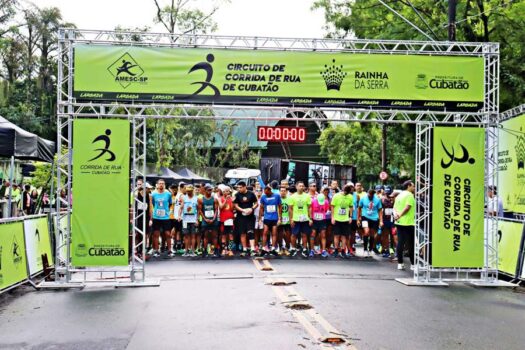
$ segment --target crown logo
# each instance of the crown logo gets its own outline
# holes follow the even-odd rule
[[[522,132],[522,128],[520,128],[520,136],[518,136],[517,144],[516,144],[515,148],[517,161],[517,165],[518,169],[524,169],[525,167],[525,137]]]
[[[335,90],[339,91],[342,83],[347,74],[346,72],[343,72],[343,65],[337,66],[335,64],[335,59],[331,60],[334,64],[331,66],[325,65],[325,70],[320,72],[321,75],[325,81],[327,90]]]

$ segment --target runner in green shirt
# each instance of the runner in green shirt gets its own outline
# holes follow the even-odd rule
[[[336,194],[333,196],[331,204],[332,220],[334,239],[334,245],[335,249],[333,254],[334,258],[338,256],[342,258],[349,256],[351,249],[349,248],[350,242],[348,238],[351,232],[350,225],[352,221],[353,203],[353,193],[352,195],[353,186],[349,184],[344,186],[343,191]],[[339,250],[339,244],[341,240],[341,250]]]
[[[405,242],[408,246],[409,256],[411,264],[411,269],[413,269],[414,259],[414,245],[415,223],[415,206],[416,206],[414,194],[415,190],[415,184],[409,180],[402,184],[404,191],[397,196],[394,203],[394,217],[396,221],[397,234],[398,238],[397,250],[398,264],[398,270],[404,270],[403,257],[403,253]]]
[[[310,217],[311,196],[307,193],[304,193],[305,187],[304,183],[301,180],[296,183],[297,192],[290,197],[289,214],[292,218],[291,226],[292,230],[291,243],[291,248],[290,252],[292,257],[297,255],[296,243],[298,234],[302,234],[303,256],[308,257],[307,245],[308,243],[308,237],[311,233],[311,226],[313,222]]]

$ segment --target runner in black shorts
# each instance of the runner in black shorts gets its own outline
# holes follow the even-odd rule
[[[351,250],[347,248],[349,247],[350,224],[352,221],[353,199],[351,192],[352,188],[350,184],[344,185],[343,192],[336,193],[331,201],[333,232],[334,234],[334,243],[335,249],[333,255],[334,257],[338,256],[342,258],[351,256]],[[339,245],[341,239],[342,243],[341,248]]]

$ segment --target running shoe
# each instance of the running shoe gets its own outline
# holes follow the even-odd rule
[[[173,258],[175,255],[176,254],[172,251],[170,251],[167,255],[169,258]]]
[[[190,256],[188,252],[184,251],[184,254],[183,252],[182,257],[189,257]]]
[[[345,257],[344,253],[343,252],[339,252],[338,257],[342,259],[346,258]]]
[[[150,256],[154,254],[155,252],[156,251],[152,248],[148,250],[147,255],[151,255]]]
[[[227,252],[227,256],[230,257],[234,257],[234,252],[232,250],[228,250]]]
[[[314,258],[315,253],[314,250],[310,250],[309,257],[310,258]]]
[[[321,254],[322,257],[324,258],[328,258],[329,255],[327,251],[325,250],[323,250]]]
[[[290,251],[290,255],[291,257],[295,257],[296,256],[298,252],[297,249],[291,249]]]
[[[160,257],[160,253],[158,251],[154,251],[153,256],[153,257],[157,258]]]
[[[379,255],[380,255],[380,253],[377,248],[374,248],[373,251],[374,254]]]
[[[279,256],[279,252],[275,249],[272,249],[270,252],[272,255],[276,257]]]
[[[246,257],[248,253],[247,250],[243,250],[240,254],[241,257]]]
[[[400,263],[402,264],[398,263],[397,268],[399,270],[404,270],[404,264]]]
[[[345,256],[347,258],[351,258],[355,256],[355,255],[352,251],[348,251]]]
[[[338,255],[338,251],[336,250],[334,250],[331,255],[332,255],[333,258],[336,258]]]
[[[385,250],[385,251],[382,255],[383,258],[388,258],[390,257],[390,253],[389,252]]]
[[[281,255],[284,256],[288,257],[289,255],[290,257],[290,252],[286,249],[282,249],[281,251]]]
[[[309,254],[308,256],[308,251],[305,249],[303,249],[301,253],[302,257],[304,258],[308,258]]]

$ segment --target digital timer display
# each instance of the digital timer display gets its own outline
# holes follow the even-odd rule
[[[279,142],[286,142],[301,143],[306,141],[306,128],[302,127],[271,126],[259,126],[257,132],[258,137],[258,141]]]

